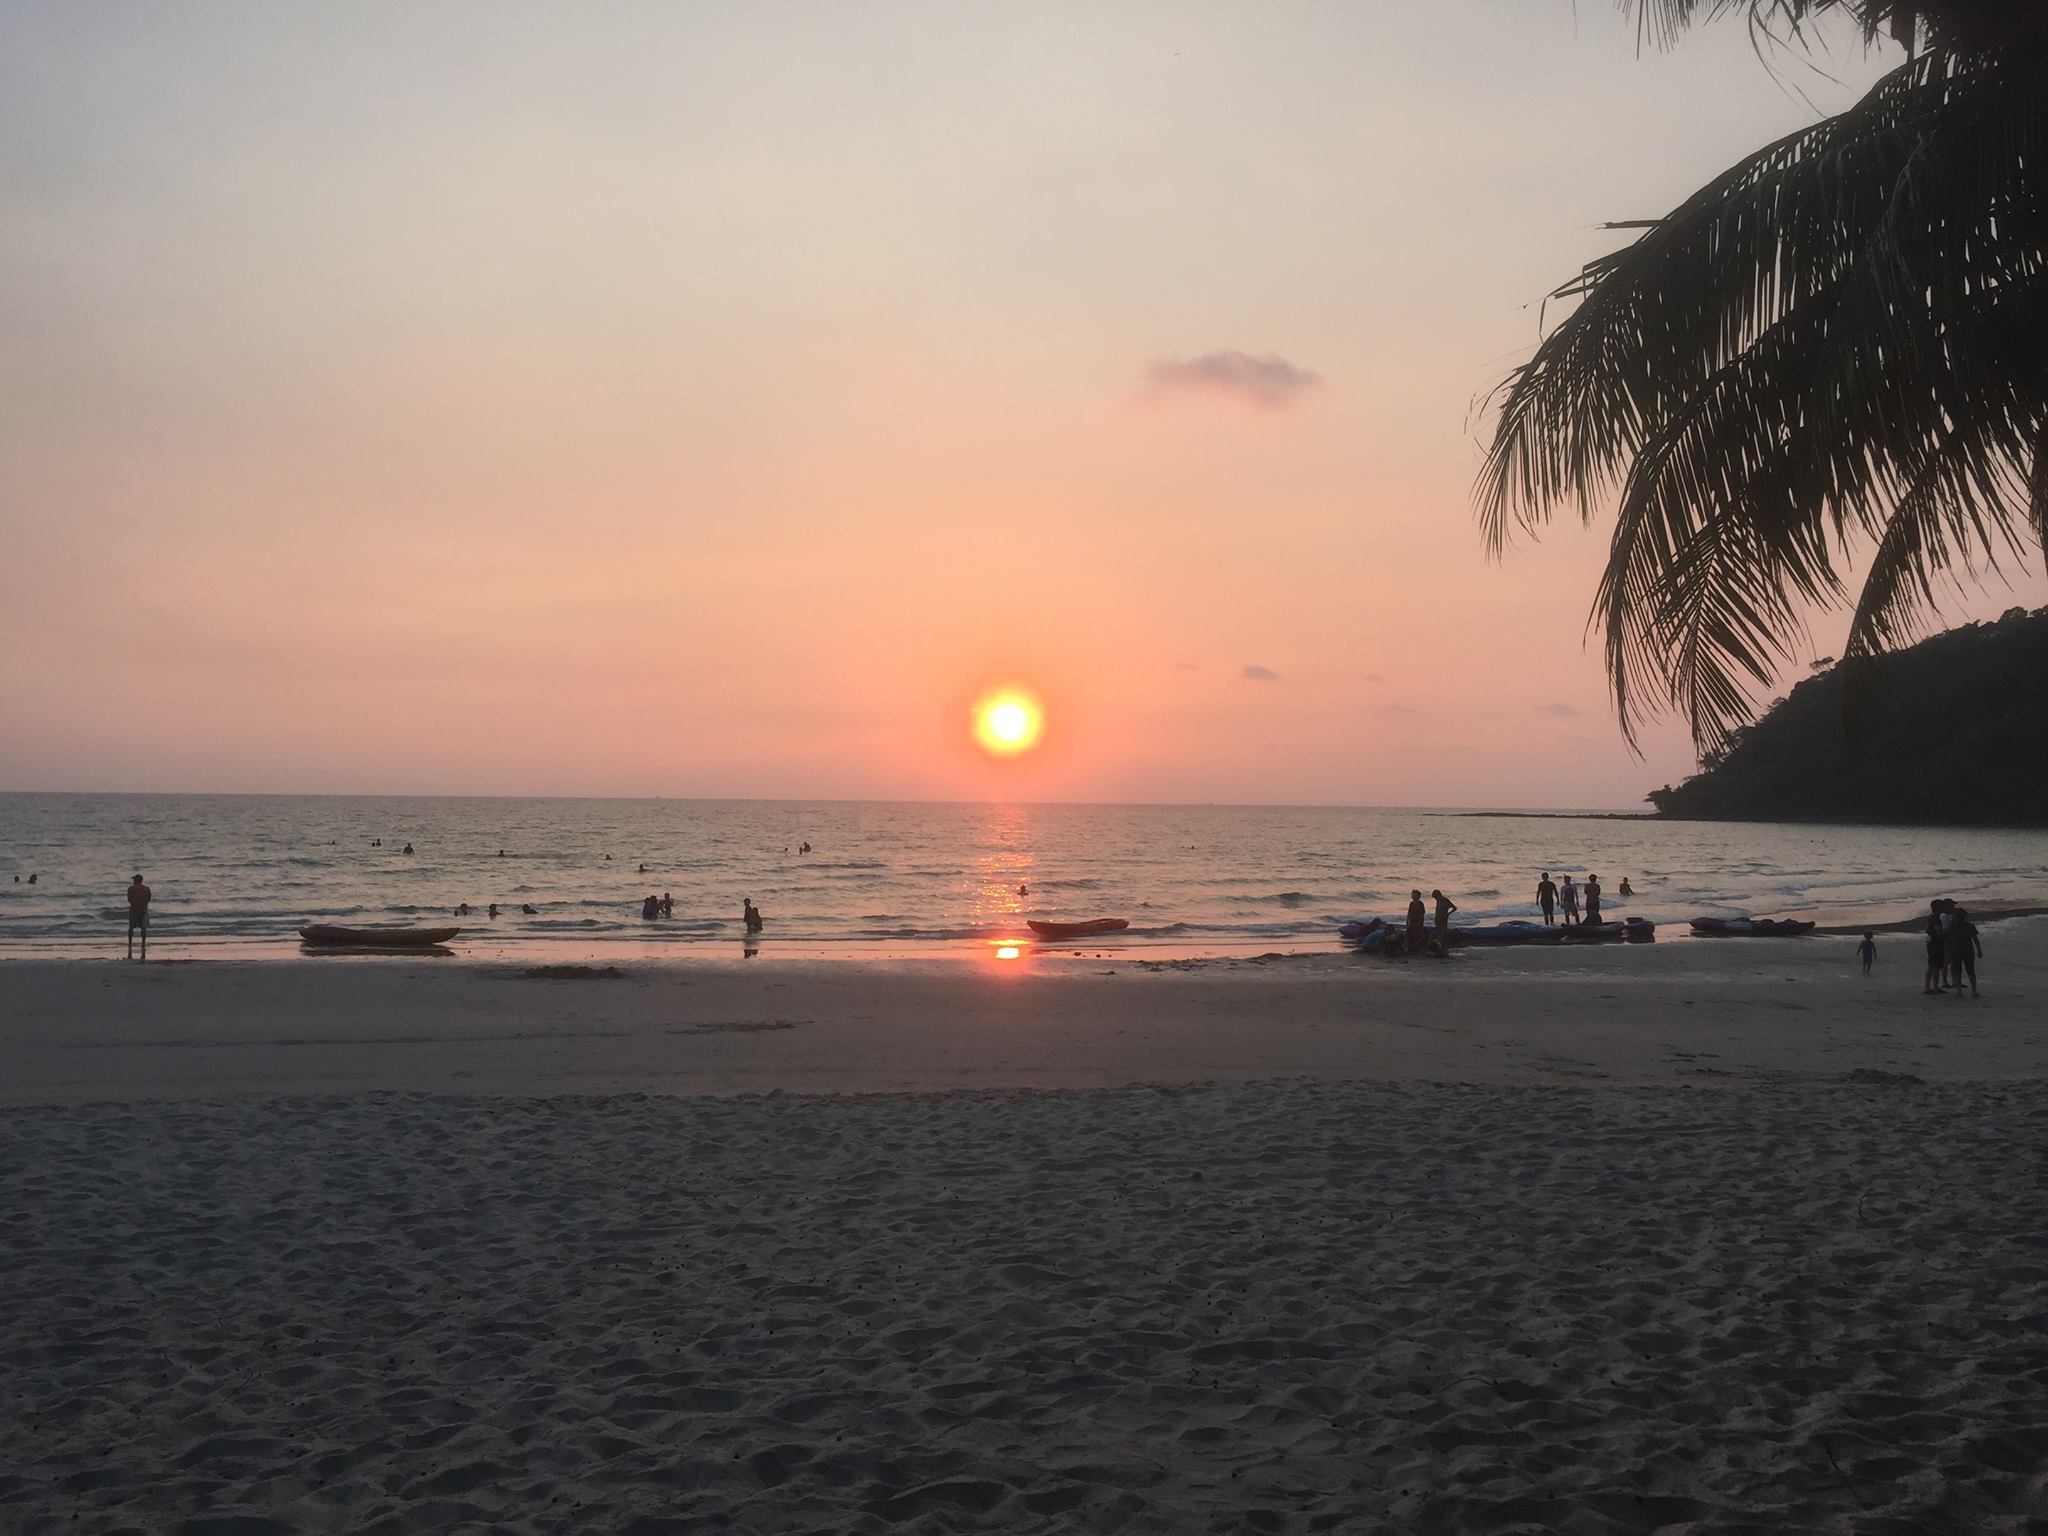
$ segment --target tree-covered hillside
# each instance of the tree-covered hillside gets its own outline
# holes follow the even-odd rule
[[[1847,678],[1847,668],[1825,665],[1751,725],[1732,734],[1726,750],[1705,757],[1700,774],[1647,796],[1660,814],[1678,818],[2002,825],[2048,824],[2048,607],[2029,613],[2015,607],[1996,622],[1951,630],[1870,663],[1862,679]],[[1856,688],[1845,708],[1845,680]]]

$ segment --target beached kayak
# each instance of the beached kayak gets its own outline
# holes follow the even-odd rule
[[[330,947],[422,948],[443,944],[461,932],[461,928],[395,929],[356,928],[334,925],[312,925],[298,930],[302,939],[308,945]]]
[[[1129,928],[1128,920],[1117,918],[1101,918],[1074,922],[1027,920],[1027,926],[1041,939],[1061,939],[1083,937],[1120,931]]]
[[[1451,930],[1452,941],[1482,946],[1504,946],[1554,944],[1564,942],[1572,930],[1559,926],[1520,920],[1512,920],[1497,924]]]
[[[1695,935],[1711,937],[1752,937],[1797,936],[1811,933],[1816,927],[1815,922],[1783,919],[1729,919],[1706,917],[1692,919],[1690,925]]]
[[[1655,924],[1645,919],[1628,918],[1617,922],[1584,923],[1558,929],[1567,943],[1622,942],[1655,942]]]

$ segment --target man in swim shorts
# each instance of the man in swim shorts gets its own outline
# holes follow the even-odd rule
[[[146,961],[149,923],[148,907],[153,893],[138,872],[127,889],[128,913],[127,945],[129,958],[135,958],[137,933],[141,934],[141,958]]]

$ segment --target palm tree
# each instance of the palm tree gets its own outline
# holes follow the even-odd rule
[[[1609,561],[1594,604],[1618,717],[1631,744],[1643,720],[1674,708],[1705,750],[1755,715],[1752,693],[1792,660],[1810,605],[1853,608],[1845,665],[1918,637],[1941,589],[1970,586],[2048,541],[2048,0],[1629,0],[1644,36],[1666,42],[1693,22],[1737,11],[1774,38],[1795,37],[1821,12],[1845,12],[1870,40],[1889,32],[1909,54],[1850,109],[1766,145],[1657,220],[1612,226],[1641,232],[1555,293],[1577,305],[1503,385],[1477,502],[1490,550],[1503,551],[1515,523],[1534,533],[1565,503],[1589,523],[1618,494]],[[1852,592],[1843,572],[1868,559],[1860,590]]]

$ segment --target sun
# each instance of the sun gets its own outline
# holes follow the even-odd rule
[[[1001,689],[985,695],[974,708],[976,738],[985,750],[999,756],[1013,756],[1028,750],[1036,744],[1042,727],[1043,716],[1037,701],[1028,694],[1015,689]]]

